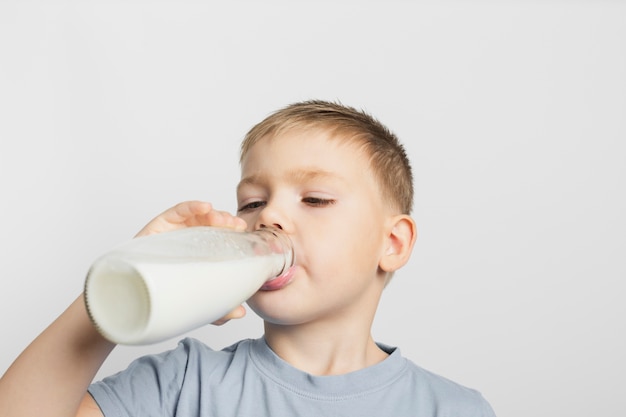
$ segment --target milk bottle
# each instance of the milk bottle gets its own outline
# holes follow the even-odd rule
[[[88,272],[85,282],[85,300],[88,313],[95,326],[104,337],[115,343],[133,345],[155,343],[178,335],[219,319],[253,295],[266,282],[283,274],[294,264],[294,252],[289,238],[279,229],[265,228],[252,232],[243,232],[219,228],[198,226],[136,238],[115,248],[95,261]]]

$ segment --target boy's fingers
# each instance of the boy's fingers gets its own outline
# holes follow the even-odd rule
[[[172,223],[184,223],[189,219],[209,213],[213,210],[211,203],[200,201],[186,201],[178,204],[172,208],[165,211],[162,215],[166,220]]]
[[[247,228],[246,221],[225,211],[214,210],[211,203],[200,201],[188,201],[180,203],[173,207],[163,212],[147,224],[136,236],[143,236],[153,234],[184,227],[199,226],[211,226],[229,228],[242,231]]]
[[[190,219],[209,212],[212,210],[212,206],[209,202],[195,201],[186,201],[178,204],[166,210],[160,214],[143,227],[136,236],[143,236],[158,233],[188,225]]]
[[[225,316],[216,321],[211,324],[215,325],[220,326],[232,319],[237,319],[242,318],[246,315],[246,311],[244,305],[240,305]]]
[[[206,225],[212,226],[233,228],[239,230],[244,230],[247,226],[246,221],[238,217],[234,216],[227,212],[223,211],[215,211],[215,210],[206,214]]]

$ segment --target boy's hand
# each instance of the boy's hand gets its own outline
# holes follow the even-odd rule
[[[195,201],[188,201],[180,203],[173,207],[165,211],[149,222],[136,236],[144,236],[194,226],[210,226],[230,228],[237,230],[245,230],[247,226],[245,221],[224,211],[220,211],[214,210],[211,204],[207,202]]]
[[[212,323],[213,325],[220,326],[232,319],[236,319],[243,318],[246,314],[246,310],[244,306],[240,305],[225,316]]]
[[[211,204],[207,202],[195,201],[189,201],[180,203],[173,207],[165,211],[149,222],[135,237],[143,236],[195,226],[210,226],[230,228],[242,231],[246,229],[247,225],[245,221],[224,211],[220,211],[214,210]],[[225,316],[213,323],[215,325],[222,325],[230,320],[245,317],[246,311],[244,307],[240,305]]]

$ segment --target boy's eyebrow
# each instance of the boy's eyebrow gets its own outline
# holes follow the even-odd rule
[[[287,171],[284,175],[288,183],[304,183],[320,179],[324,179],[346,181],[342,177],[335,173],[319,169],[299,169]],[[254,185],[266,183],[267,176],[262,174],[254,174],[243,178],[242,178],[237,187],[238,191],[243,185]]]

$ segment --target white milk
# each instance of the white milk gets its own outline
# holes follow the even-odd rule
[[[267,228],[246,232],[202,226],[197,226],[141,237],[125,243],[101,257],[92,265],[85,282],[85,300],[89,315],[95,326],[108,340],[123,344],[147,344],[167,339],[221,318],[250,297],[268,280],[278,275],[294,263],[293,245],[287,235],[279,229]]]
[[[89,273],[85,286],[86,304],[90,317],[103,336],[118,344],[146,344],[165,340],[219,319],[253,295],[265,282],[279,274],[285,266],[285,255],[271,254],[227,261],[200,262],[196,260],[188,261],[163,260],[146,255],[118,253],[113,252],[94,263]]]

